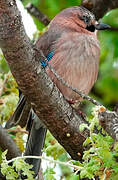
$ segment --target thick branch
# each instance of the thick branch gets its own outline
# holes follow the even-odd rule
[[[59,142],[67,151],[73,159],[80,159],[77,152],[82,153],[83,149],[82,143],[88,135],[88,131],[83,132],[83,134],[79,132],[79,125],[85,121],[75,113],[75,112],[72,108],[66,101],[55,85],[52,82],[43,69],[42,70],[39,61],[40,56],[36,54],[36,53],[33,49],[31,44],[26,34],[22,23],[20,14],[17,8],[14,0],[0,0],[0,45],[6,59],[14,76],[15,77],[20,88],[31,104],[36,113],[40,119],[46,126],[51,132]]]
[[[1,124],[0,127],[0,149],[1,147],[2,151],[5,151],[7,148],[8,150],[7,158],[10,159],[21,155],[21,154],[18,148],[15,143],[12,139],[8,134],[6,130],[2,128]]]
[[[104,111],[98,114],[100,115],[98,116],[100,124],[111,137],[117,141],[118,141],[118,113],[114,112],[115,111],[111,111],[105,110],[107,111]]]
[[[97,20],[103,17],[104,15],[104,14],[113,9],[118,8],[118,0],[83,0],[82,3],[83,6],[87,8],[92,12],[95,14]]]

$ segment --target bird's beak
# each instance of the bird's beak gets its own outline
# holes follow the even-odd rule
[[[99,23],[94,25],[96,30],[101,30],[110,29],[112,27],[106,24],[100,23]]]

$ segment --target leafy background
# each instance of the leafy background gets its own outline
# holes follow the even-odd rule
[[[118,30],[114,31],[109,31],[99,32],[98,37],[100,42],[101,50],[100,65],[98,79],[95,85],[92,90],[90,95],[96,99],[108,108],[112,110],[115,108],[117,109],[118,97],[118,40]],[[84,167],[84,171],[80,173],[82,177],[87,177],[91,178],[95,176],[103,177],[104,171],[107,172],[107,177],[113,179],[118,178],[116,174],[118,172],[117,168],[114,168],[118,165],[114,160],[114,154],[116,155],[117,151],[117,147],[112,153],[110,147],[113,142],[111,138],[107,136],[102,138],[101,135],[96,135],[91,131],[91,138],[87,140],[85,144],[91,143],[91,139],[92,138],[94,141],[92,148],[84,154],[84,161],[83,165],[78,162],[73,162],[80,165]],[[8,121],[15,108],[18,101],[18,90],[17,85],[1,52],[0,53],[0,120],[2,125],[4,126],[6,121]],[[72,6],[78,5],[82,2],[79,0],[24,0],[23,3],[24,7],[30,2],[34,4],[38,8],[51,19],[58,13],[63,9]],[[61,161],[66,161],[70,160],[70,158],[63,148],[56,141],[48,131],[45,144],[44,151],[46,155],[56,160],[57,159]],[[78,179],[78,175],[76,175],[70,167],[66,166],[60,165],[55,170],[55,164],[50,167],[50,164],[44,172],[44,178],[50,180],[57,179],[55,175],[57,169],[60,171],[60,179],[74,180]],[[100,21],[101,21],[110,25],[118,28],[118,9],[115,9],[106,14]],[[25,150],[24,142],[27,141],[23,139],[24,135],[22,132],[18,132],[15,134],[10,132],[10,136],[12,137],[19,147],[22,152]],[[36,19],[37,18],[32,17],[37,27],[37,33],[44,31],[44,25]],[[84,109],[87,113],[89,119],[91,117],[91,113],[93,105],[87,102],[84,105]],[[97,152],[99,156],[91,156],[91,153],[95,155],[95,152]],[[90,162],[86,159],[91,157]],[[112,163],[116,165],[115,167],[112,167]],[[98,151],[98,147],[101,148],[101,151]],[[109,155],[109,162],[106,161]],[[18,128],[17,126],[13,128]],[[104,170],[107,169],[107,171]]]

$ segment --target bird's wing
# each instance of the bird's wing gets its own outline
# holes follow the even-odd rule
[[[66,33],[64,34],[56,41],[55,46],[55,50],[54,55],[50,62],[50,63],[60,77],[61,77],[70,85],[74,88],[76,88],[81,91],[82,91],[87,94],[88,94],[90,90],[94,84],[96,80],[98,72],[99,60],[100,51],[99,50],[99,43],[95,36],[77,33],[75,32],[73,33]],[[79,98],[77,94],[76,94],[71,90],[63,85],[54,75],[47,67],[47,72],[52,79],[65,97],[68,99],[75,99],[75,100]]]
[[[48,32],[47,30],[43,35],[39,36],[41,37],[37,40],[36,45],[38,49],[39,47],[41,51],[42,50],[44,55],[47,56],[48,56],[48,55],[53,49],[51,48],[54,48],[55,50],[54,45],[58,38],[60,38],[61,34],[61,31],[58,31],[54,26],[53,28],[49,28]]]

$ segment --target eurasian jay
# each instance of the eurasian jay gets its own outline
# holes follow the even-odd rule
[[[47,59],[52,67],[54,68],[58,75],[62,78],[70,85],[74,88],[76,88],[86,94],[88,94],[93,86],[97,78],[99,65],[99,61],[100,51],[99,42],[96,35],[96,30],[103,30],[111,27],[105,24],[99,23],[95,20],[95,16],[88,10],[81,6],[76,6],[74,7],[68,8],[62,11],[57,15],[55,17],[50,23],[48,31],[43,34],[36,43],[37,48],[43,51],[44,54]],[[31,124],[33,117],[33,126],[30,127],[30,137],[29,137],[26,150],[25,155],[41,155],[45,137],[46,130],[41,123],[38,128],[39,129],[35,128],[34,122],[38,117],[34,114],[33,110],[29,110],[30,114],[30,120],[28,124]],[[47,73],[67,100],[73,100],[74,102],[82,100],[79,95],[74,92],[62,84],[49,69],[46,62],[42,58],[41,63],[45,69]],[[13,121],[16,122],[18,121],[19,117],[22,118],[21,114],[26,102],[24,95],[21,95],[17,108],[12,117]],[[40,165],[40,161],[31,159],[26,161],[34,165],[33,169],[35,172],[35,177],[38,173]]]
[[[56,71],[59,76],[63,78],[66,82],[74,88],[76,88],[86,94],[88,94],[93,86],[97,78],[99,63],[100,49],[95,30],[101,30],[109,28],[109,26],[105,24],[101,24],[96,22],[95,17],[92,13],[83,7],[78,7],[74,7],[68,8],[62,11],[51,21],[50,26],[47,32],[42,35],[36,43],[37,47],[41,49],[51,65]],[[70,89],[64,86],[55,76],[49,69],[50,68],[46,67],[46,71],[61,92],[67,100],[71,100],[71,99],[75,101],[80,99],[79,95],[74,92]],[[43,60],[41,65],[45,66],[45,62]]]

